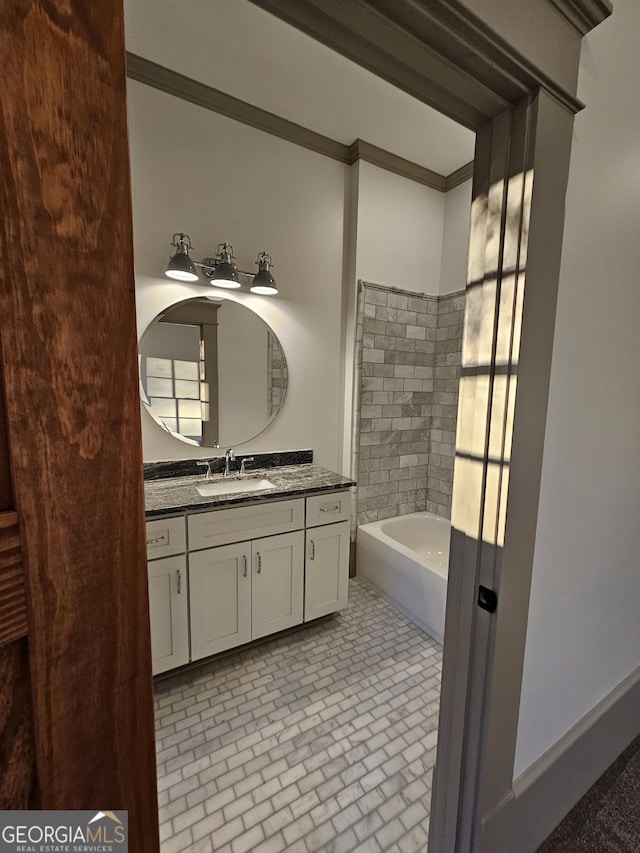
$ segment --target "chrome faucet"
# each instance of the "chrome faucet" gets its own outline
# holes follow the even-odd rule
[[[241,463],[240,476],[244,476],[246,473],[246,463],[254,461],[254,457],[244,457]]]
[[[205,466],[206,468],[205,475],[204,475],[207,480],[212,478],[211,463],[210,461],[199,461],[197,464],[200,466]]]
[[[235,459],[235,454],[232,448],[229,448],[225,454],[225,466],[224,477],[228,478],[231,474],[230,467],[230,462],[233,462]]]

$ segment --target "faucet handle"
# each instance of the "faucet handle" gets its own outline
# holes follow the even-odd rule
[[[205,479],[211,479],[212,477],[211,465],[211,461],[198,461],[196,465],[206,467],[205,475]]]
[[[241,476],[246,474],[246,470],[245,466],[247,462],[252,462],[254,461],[254,457],[244,457],[242,460],[241,464],[240,473]]]

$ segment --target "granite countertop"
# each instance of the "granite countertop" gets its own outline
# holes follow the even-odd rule
[[[314,493],[348,488],[356,484],[353,480],[314,464],[299,464],[273,468],[255,469],[245,475],[246,480],[262,477],[266,477],[276,484],[276,489],[256,492],[241,492],[211,496],[201,496],[196,490],[196,486],[207,483],[224,482],[222,475],[217,475],[206,481],[203,475],[150,480],[145,482],[145,508],[147,518],[171,513],[215,508],[250,502],[280,499],[287,497],[299,497]]]

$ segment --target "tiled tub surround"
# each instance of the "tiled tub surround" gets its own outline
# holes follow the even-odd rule
[[[201,496],[196,490],[196,485],[202,485],[205,481],[202,473],[196,476],[182,476],[145,481],[145,510],[148,519],[164,514],[234,505],[235,504],[303,496],[319,492],[346,489],[354,485],[354,481],[314,464],[298,464],[289,466],[247,469],[246,479],[256,476],[266,476],[275,483],[276,489],[266,492],[250,492],[216,496]],[[225,482],[223,475],[215,475],[209,482]]]
[[[457,412],[458,406],[465,299],[464,292],[439,297],[433,372],[433,398],[431,403],[429,449],[427,476],[427,497],[426,510],[450,519],[452,494]]]
[[[354,468],[357,472],[357,524],[426,510],[450,518],[456,419],[464,305],[464,294],[436,297],[363,283],[361,287],[357,336],[360,350],[357,361],[360,374],[359,408],[355,417]]]
[[[432,769],[435,763],[442,648],[415,627],[374,592],[352,580],[347,610],[329,621],[316,624],[304,632],[281,637],[156,683],[156,733],[162,853],[244,853],[310,853],[314,851],[364,853],[426,850]]]

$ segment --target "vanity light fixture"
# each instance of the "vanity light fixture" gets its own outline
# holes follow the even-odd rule
[[[188,254],[193,249],[189,235],[181,232],[174,234],[171,245],[177,250],[169,260],[165,273],[169,277],[177,280],[193,282],[198,280],[197,267],[202,268],[202,273],[214,286],[227,289],[238,289],[242,287],[241,277],[248,279],[250,292],[262,295],[273,295],[278,293],[276,282],[271,272],[273,265],[271,255],[267,252],[260,252],[255,263],[258,267],[257,273],[249,273],[238,270],[234,262],[233,246],[226,242],[218,244],[216,256],[203,258],[202,262],[193,262]]]
[[[171,244],[176,250],[175,254],[170,258],[164,275],[176,280],[190,282],[197,281],[198,277],[194,263],[189,256],[189,252],[192,248],[190,237],[183,233],[174,233]]]
[[[278,291],[277,286],[274,278],[270,271],[272,264],[272,259],[270,254],[266,252],[260,252],[255,263],[258,265],[258,271],[255,275],[252,283],[250,287],[251,292],[262,295],[275,295]]]
[[[216,256],[212,257],[204,258],[202,262],[203,273],[206,278],[210,279],[215,286],[228,289],[236,289],[242,287],[238,274],[237,268],[233,262],[234,258],[232,246],[226,242],[218,244]]]

